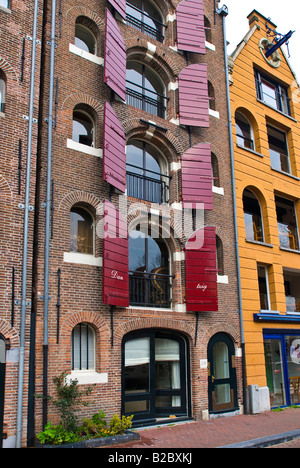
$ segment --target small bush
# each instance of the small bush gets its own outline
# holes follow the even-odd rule
[[[124,414],[120,420],[120,417],[116,414],[115,413],[110,423],[110,429],[111,435],[113,435],[124,434],[125,430],[131,428],[133,415],[125,417]]]

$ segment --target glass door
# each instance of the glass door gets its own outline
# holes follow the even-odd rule
[[[212,413],[230,411],[237,409],[237,389],[236,374],[235,351],[234,345],[230,337],[223,333],[219,333],[210,340],[208,348],[208,373],[209,409]]]
[[[282,406],[286,405],[285,373],[284,368],[284,359],[282,351],[282,345],[280,336],[265,337],[264,342],[265,359],[266,371],[267,385],[269,388],[270,398],[270,402],[271,406]]]
[[[186,368],[187,364],[187,344],[181,336],[154,331],[132,333],[126,338],[123,347],[123,376],[122,399],[122,413],[126,415],[134,414],[134,420],[155,420],[159,418],[174,416],[183,416],[188,414],[187,403],[187,393],[188,389]]]

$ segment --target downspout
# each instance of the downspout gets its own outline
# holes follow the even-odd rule
[[[247,403],[246,380],[245,346],[244,334],[243,313],[242,303],[241,286],[240,261],[239,254],[239,247],[238,234],[237,219],[236,196],[235,171],[232,129],[232,120],[230,100],[228,64],[227,49],[226,26],[226,22],[225,20],[228,14],[228,8],[224,4],[218,12],[222,16],[223,26],[224,52],[225,65],[226,83],[227,104],[228,114],[229,140],[230,144],[231,177],[232,186],[233,204],[234,225],[236,257],[238,292],[238,299],[240,323],[241,346],[242,350],[242,361],[243,399],[244,413],[247,413]]]
[[[54,70],[55,48],[56,47],[55,40],[56,1],[57,0],[52,0],[51,36],[50,47],[51,47],[50,56],[49,106],[48,125],[48,142],[47,165],[46,207],[45,222],[45,248],[44,271],[44,330],[43,353],[43,426],[45,426],[47,422],[47,405],[48,385],[48,322],[49,300],[49,262],[50,240],[50,228],[51,206],[51,179],[52,157],[53,120],[53,109],[54,87]]]
[[[33,115],[34,111],[34,96],[35,80],[36,58],[37,25],[38,11],[38,0],[35,0],[34,7],[33,27],[32,48],[31,76],[30,81],[29,115],[28,139],[27,156],[26,181],[25,193],[24,216],[23,254],[22,265],[21,321],[20,326],[20,346],[19,365],[18,386],[17,409],[16,442],[16,448],[21,448],[22,432],[23,393],[24,381],[25,344],[26,303],[27,283],[28,243],[29,220],[30,204],[29,206],[30,198],[31,168],[32,152]]]

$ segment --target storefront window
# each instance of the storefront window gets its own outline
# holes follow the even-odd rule
[[[293,404],[300,404],[300,335],[296,335],[280,333],[274,335],[265,335],[264,339],[265,359],[267,384],[269,388],[271,407],[285,406]]]

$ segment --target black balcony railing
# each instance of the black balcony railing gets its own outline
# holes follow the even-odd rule
[[[135,168],[140,170],[142,169],[138,167],[127,163],[126,181],[127,191],[128,196],[160,204],[163,203],[168,203],[168,199],[169,187],[167,183],[163,178],[170,179],[170,176],[160,174],[153,171],[147,170],[147,174],[149,173],[153,174],[153,178],[147,175],[134,173],[133,170]],[[154,178],[154,174],[160,176],[160,178]]]
[[[164,39],[164,31],[167,26],[152,17],[145,12],[143,12],[131,4],[127,4],[128,8],[133,10],[133,15],[136,10],[138,16],[141,15],[147,22],[147,17],[155,26],[151,26],[144,21],[135,17],[136,16],[130,15],[127,11],[126,16],[126,20],[127,24],[131,25],[136,29],[157,40],[162,43]]]
[[[139,306],[143,306],[165,308],[169,308],[171,303],[171,280],[172,276],[164,274],[152,273],[147,273],[135,271],[136,272],[129,272],[129,291],[130,305]]]
[[[132,82],[127,80],[126,82],[129,86],[126,87],[126,100],[127,104],[162,118],[165,118],[166,107],[165,103],[168,99],[166,97]],[[133,87],[137,87],[142,91],[140,92],[135,90]],[[153,97],[148,96],[147,93],[152,93]]]

